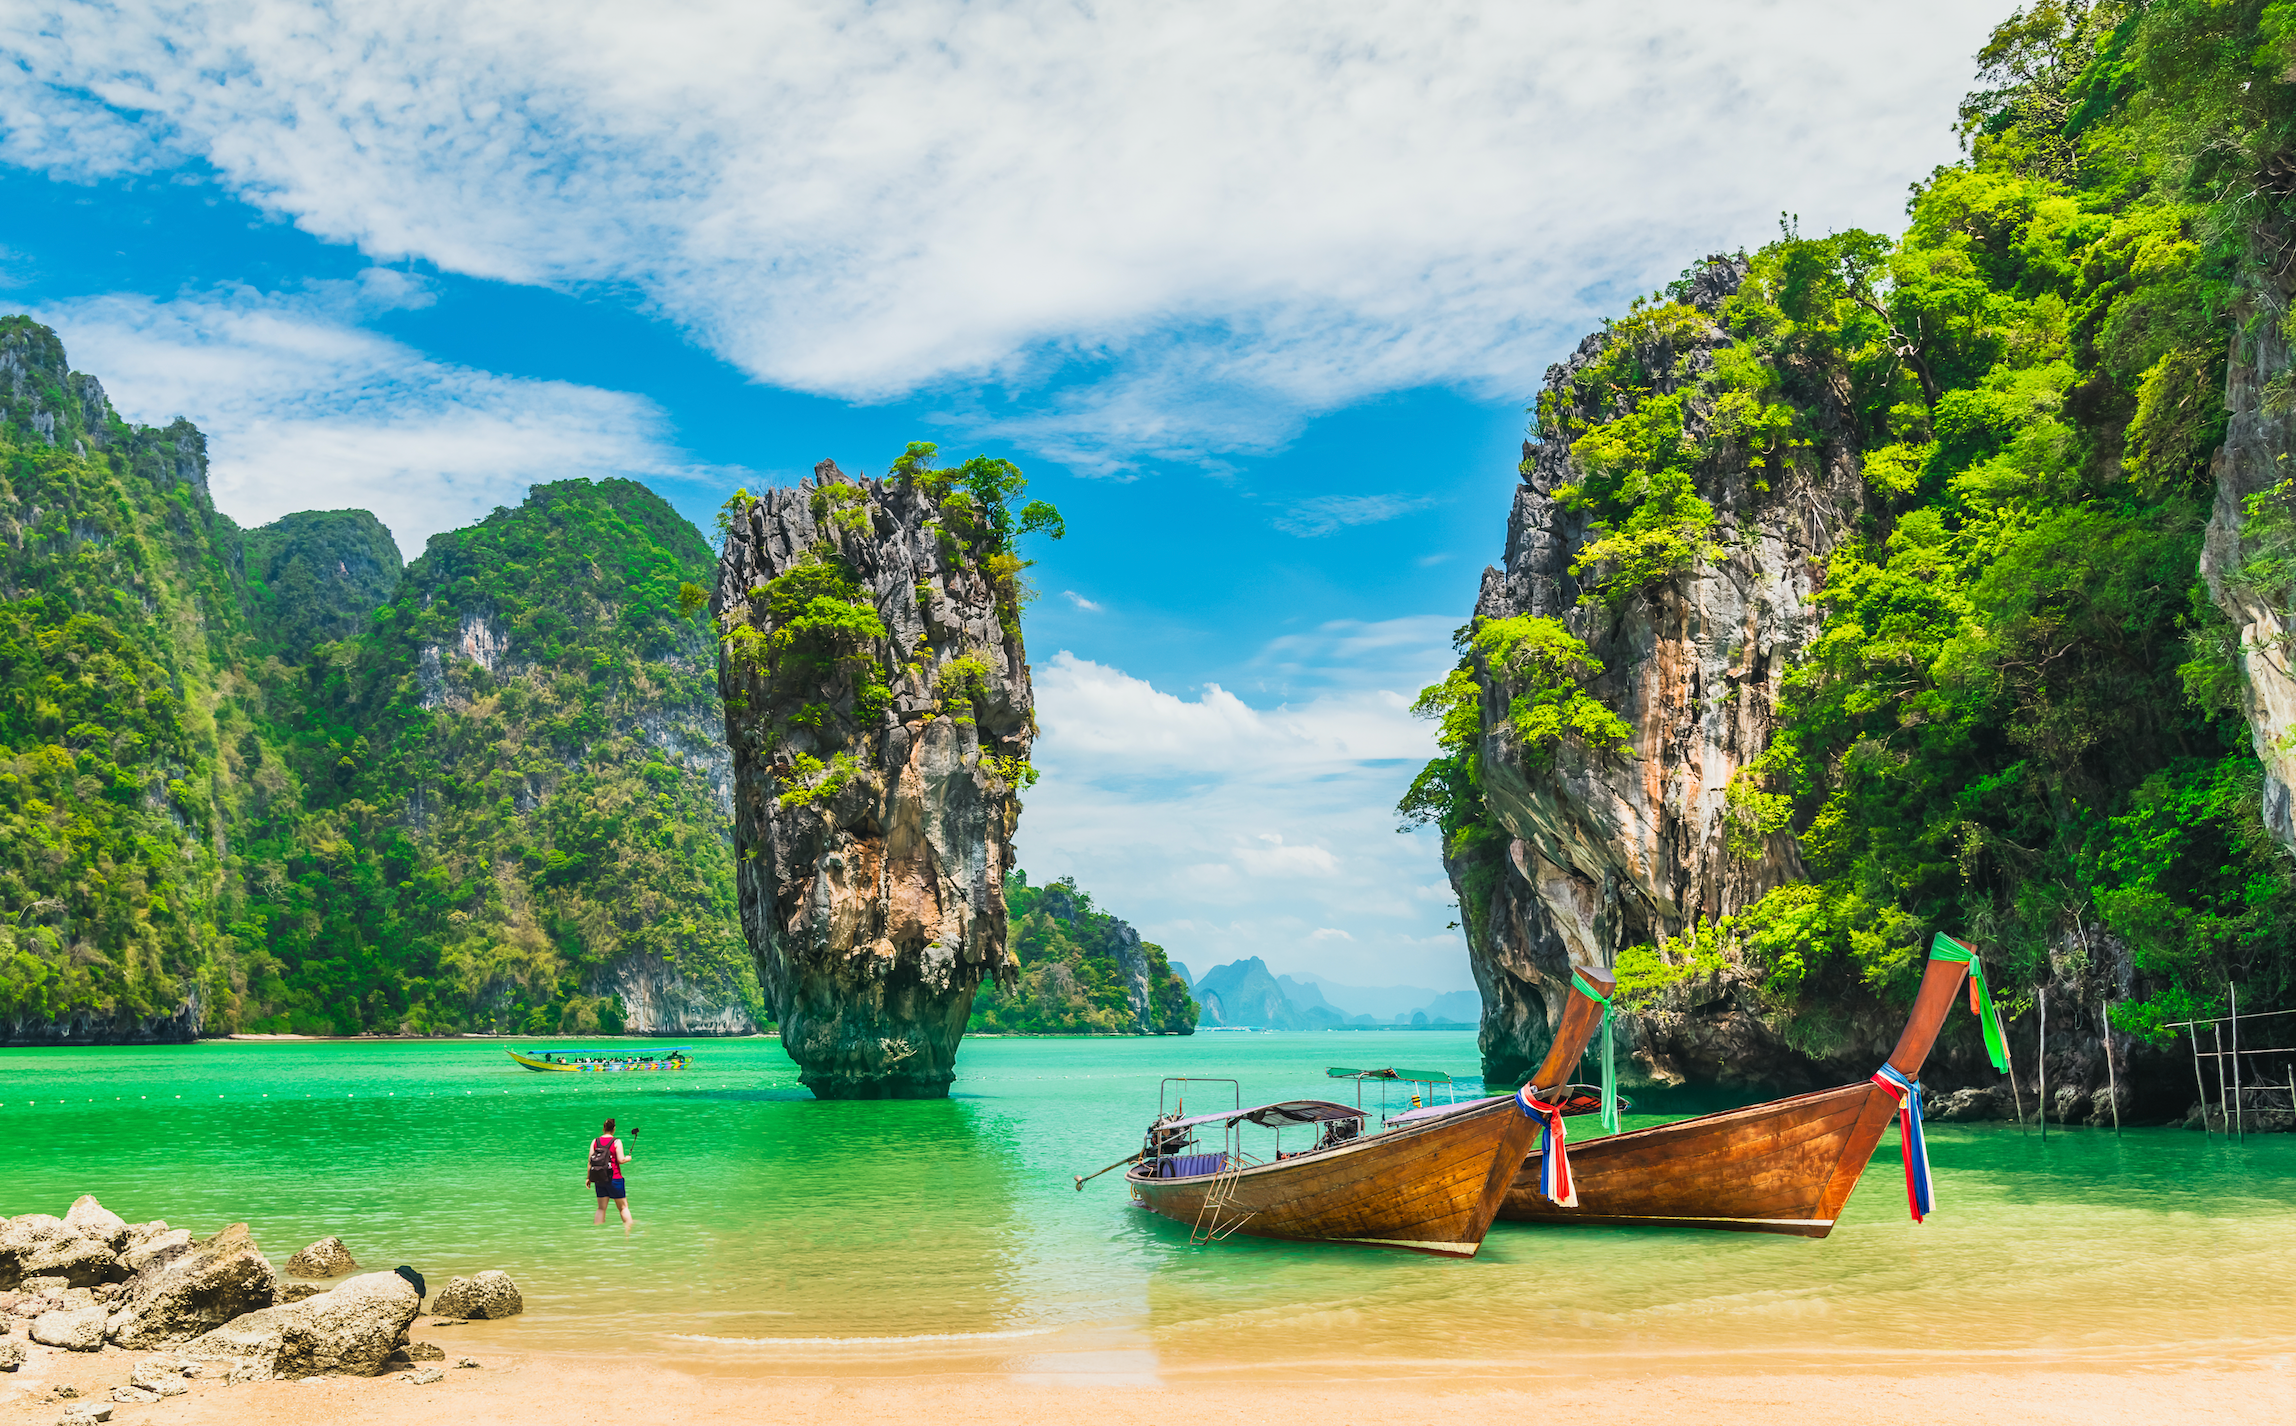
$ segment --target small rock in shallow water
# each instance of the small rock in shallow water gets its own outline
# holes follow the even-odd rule
[[[285,1271],[290,1277],[324,1279],[345,1275],[356,1270],[357,1263],[339,1237],[329,1236],[311,1244],[294,1255],[286,1265]]]
[[[436,1295],[432,1310],[442,1316],[476,1319],[500,1319],[523,1313],[522,1296],[512,1279],[500,1270],[486,1270],[471,1278],[455,1277]]]

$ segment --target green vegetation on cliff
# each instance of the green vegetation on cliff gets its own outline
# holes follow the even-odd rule
[[[186,422],[156,431],[119,422],[93,379],[69,371],[55,334],[22,317],[0,319],[0,1015],[0,1038],[39,1038],[68,1018],[77,1037],[258,1031],[608,1030],[645,1016],[745,1029],[759,1004],[754,968],[737,926],[712,646],[680,588],[709,578],[714,554],[689,524],[634,481],[559,482],[470,529],[439,536],[404,574],[386,531],[365,511],[307,512],[243,533],[209,501],[203,437]]]
[[[1004,883],[1010,929],[1008,945],[1021,967],[1012,987],[983,986],[976,1000],[967,1032],[1058,1033],[1194,1033],[1197,1006],[1160,946],[1143,941],[1128,923],[1094,907],[1091,898],[1068,877],[1032,888],[1024,871],[1014,871]]]
[[[636,481],[573,481],[536,487],[517,510],[499,509],[475,527],[436,536],[359,637],[330,646],[272,690],[283,721],[281,757],[305,795],[293,812],[251,828],[247,859],[274,872],[256,880],[247,910],[247,939],[264,945],[260,1028],[455,1027],[489,1022],[529,1031],[619,1029],[628,1007],[615,1003],[617,963],[664,966],[721,1003],[755,1009],[756,981],[735,918],[709,639],[681,609],[680,586],[706,577],[713,556],[696,530]]]
[[[2132,1031],[2219,1007],[2232,980],[2248,1004],[2296,1004],[2296,874],[2260,821],[2262,771],[2231,702],[2227,635],[2197,576],[2212,454],[2224,436],[2227,344],[2248,339],[2241,322],[2296,324],[2272,265],[2296,227],[2296,4],[2161,2],[2038,6],[2003,25],[1981,57],[1988,86],[1963,107],[1967,159],[1916,184],[1904,236],[1784,234],[1759,252],[1721,315],[1729,340],[1695,381],[1672,382],[1641,354],[1668,350],[1699,315],[1681,301],[1692,280],[1637,307],[1579,383],[1636,399],[1570,431],[1583,479],[1558,495],[1592,522],[1579,565],[1591,598],[1615,603],[1699,561],[1716,525],[1690,479],[1699,459],[1738,460],[1758,481],[1818,445],[1820,407],[1851,420],[1867,487],[1861,525],[1823,571],[1823,631],[1788,681],[1784,728],[1729,792],[1733,849],[1751,856],[1774,834],[1795,836],[1810,879],[1773,892],[1730,925],[1700,929],[1671,958],[1620,956],[1632,990],[1692,969],[1728,937],[1785,1004],[1848,984],[1909,995],[1929,930],[1948,924],[2000,951],[2010,998],[2099,926],[2130,948],[2139,996],[2114,1013]],[[1447,837],[1472,836],[1478,817],[1463,740],[1451,738],[1405,811],[1441,808]],[[1683,437],[1690,402],[1710,421],[1702,446]],[[1433,712],[1461,706],[1437,687],[1421,700]]]

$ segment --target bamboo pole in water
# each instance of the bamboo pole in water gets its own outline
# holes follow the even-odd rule
[[[2121,1136],[2120,1116],[2118,1110],[2117,1077],[2114,1066],[2109,1015],[2109,1000],[2101,1001],[2100,1014],[2100,1028],[2108,1070],[2108,1085],[2111,1098],[2116,1139]]]
[[[2232,1033],[2232,1046],[2231,1069],[2233,1102],[2232,1106],[2236,1137],[2239,1141],[2244,1143],[2244,1119],[2240,1102],[2241,1084],[2240,1077],[2238,1027],[2237,988],[2228,982]]]
[[[2218,1064],[2219,1090],[2219,1105],[2220,1115],[2226,1119],[2227,1128],[2231,1127],[2230,1120],[2230,1107],[2227,1100],[2226,1075],[2223,1047],[2223,1023],[2220,1019],[2213,1026],[2215,1054]]]
[[[2196,1080],[2196,1092],[2203,1119],[2204,1136],[2210,1132],[2206,1113],[2205,1082],[2199,1061],[2198,1044],[2198,1024],[2194,1023],[2188,1027],[2193,1051],[2193,1064]]]
[[[2001,1039],[2005,1058],[2009,1063],[2008,1075],[2017,1121],[2020,1127],[2021,1135],[2026,1132],[2026,1125],[2022,1114],[2021,1095],[2015,1075],[2013,1055],[2007,1026],[2004,1022],[2001,1026]],[[1996,1007],[1997,1022],[1999,1013]]]
[[[2039,1024],[2037,1033],[2038,1099],[2037,1111],[2042,1139],[2046,1140],[2048,1099],[2046,1085],[2046,986],[2039,989]]]

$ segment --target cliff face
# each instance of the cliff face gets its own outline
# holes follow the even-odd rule
[[[2296,848],[2296,645],[2296,610],[2292,610],[2285,575],[2259,577],[2267,560],[2288,558],[2286,533],[2278,534],[2278,550],[2257,548],[2274,538],[2249,529],[2248,504],[2258,499],[2266,516],[2296,510],[2296,496],[2271,494],[2290,478],[2289,457],[2296,452],[2296,411],[2284,401],[2267,401],[2267,387],[2277,378],[2284,384],[2296,360],[2279,320],[2259,320],[2253,300],[2235,309],[2231,325],[2246,335],[2232,343],[2225,390],[2228,421],[2225,442],[2212,460],[2213,503],[2200,565],[2211,599],[2230,621],[2237,636],[2241,702],[2264,773],[2263,819],[2280,846],[2296,853]],[[2286,310],[2285,295],[2268,305],[2272,313]]]
[[[713,557],[694,528],[634,481],[554,485],[472,529],[444,535],[404,578],[389,534],[365,511],[305,512],[244,533],[209,501],[204,438],[186,421],[156,431],[120,421],[95,378],[71,371],[55,333],[24,318],[0,318],[0,1038],[10,1043],[146,1042],[247,1029],[312,1033],[632,1030],[682,1034],[750,1031],[760,996],[734,908],[730,771],[713,685],[714,645],[680,586],[700,597]]]
[[[1014,872],[1005,888],[1011,934],[1008,942],[1020,969],[1011,985],[985,985],[978,996],[968,1028],[975,1032],[1035,1033],[1192,1034],[1197,1020],[1185,980],[1175,973],[1161,947],[1143,940],[1132,925],[1094,906],[1091,897],[1067,877],[1042,886],[1029,886],[1024,873]]]
[[[1503,850],[1449,861],[1454,885],[1471,908],[1471,957],[1486,1006],[1483,1036],[1488,1078],[1521,1077],[1543,1053],[1566,996],[1572,963],[1611,971],[1619,951],[1732,915],[1802,872],[1793,836],[1773,833],[1750,858],[1727,847],[1727,795],[1734,779],[1764,751],[1777,724],[1782,678],[1821,625],[1812,596],[1828,553],[1855,525],[1862,493],[1853,438],[1846,437],[1838,393],[1824,387],[1804,394],[1817,417],[1818,443],[1785,471],[1764,475],[1730,447],[1696,467],[1697,492],[1719,512],[1721,557],[1643,589],[1614,606],[1586,599],[1571,567],[1589,540],[1588,520],[1557,499],[1557,489],[1578,480],[1571,449],[1573,425],[1632,413],[1593,409],[1582,375],[1622,340],[1642,343],[1634,359],[1651,374],[1653,394],[1674,395],[1709,370],[1730,339],[1715,319],[1746,271],[1742,260],[1715,259],[1700,270],[1683,301],[1702,317],[1657,339],[1597,332],[1548,373],[1539,442],[1524,444],[1523,478],[1510,513],[1504,568],[1485,570],[1477,620],[1524,615],[1561,620],[1606,669],[1587,689],[1632,727],[1632,758],[1600,754],[1566,742],[1545,766],[1527,759],[1503,712],[1520,689],[1484,663],[1476,670],[1485,708],[1479,762],[1486,806],[1513,839]],[[1695,396],[1688,405],[1687,439],[1705,438],[1713,408]],[[1649,1044],[1653,1073],[1673,1078],[1673,1048]]]
[[[307,728],[344,727],[337,777],[310,777],[307,804],[340,824],[350,844],[407,868],[388,889],[332,884],[311,908],[317,919],[274,939],[273,953],[296,969],[334,959],[358,921],[390,961],[430,982],[431,1003],[407,1005],[402,1024],[442,1028],[461,1016],[522,1033],[617,1031],[682,1035],[753,1032],[759,993],[734,912],[729,756],[718,733],[710,638],[680,586],[698,591],[712,564],[707,545],[689,523],[638,482],[574,480],[536,487],[518,508],[499,510],[476,526],[435,536],[357,638],[330,647],[326,678],[301,689]],[[346,558],[302,529],[304,547],[274,551],[271,568],[340,579]],[[316,997],[272,1013],[343,1019],[336,1004]]]
[[[941,1097],[953,1077],[954,1056],[982,980],[1010,981],[1018,967],[1006,948],[1005,878],[1015,867],[1012,844],[1034,725],[1032,688],[1019,632],[1015,562],[983,528],[985,513],[929,479],[851,480],[825,460],[807,483],[734,502],[711,605],[724,634],[719,674],[733,764],[740,913],[763,987],[805,1083],[823,1098]]]
[[[55,334],[23,317],[0,318],[0,1034],[11,1044],[191,1039],[207,1016],[235,1005],[244,967],[231,932],[232,815],[242,794],[225,749],[249,728],[249,702],[229,666],[244,642],[235,526],[215,512],[207,493],[204,439],[187,422],[156,430],[120,421],[95,377],[71,371]]]

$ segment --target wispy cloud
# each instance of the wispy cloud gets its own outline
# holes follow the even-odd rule
[[[1436,503],[1432,497],[1413,497],[1397,494],[1376,494],[1356,496],[1318,496],[1295,503],[1273,522],[1276,529],[1286,533],[1309,538],[1330,534],[1344,527],[1381,523],[1428,507]]]
[[[372,509],[411,557],[436,532],[473,522],[499,504],[516,504],[532,482],[576,476],[626,475],[732,485],[740,472],[699,471],[679,456],[660,408],[641,396],[564,382],[528,380],[437,362],[357,325],[377,311],[423,304],[429,292],[399,275],[378,268],[357,282],[312,284],[283,294],[236,288],[164,299],[114,294],[44,307],[34,315],[57,328],[76,367],[98,373],[123,416],[155,425],[190,415],[209,437],[212,489],[219,507],[248,525],[314,506]]]
[[[1951,0],[1922,8],[1665,2],[1629,8],[1565,0],[1301,6],[1188,0],[1150,6],[1078,6],[1050,0],[805,0],[766,7],[718,0],[636,10],[595,0],[507,0],[459,7],[400,0],[329,6],[284,0],[63,0],[0,12],[0,155],[67,178],[171,169],[199,173],[322,238],[511,283],[624,286],[758,380],[861,400],[988,380],[1029,396],[1000,427],[1039,450],[1106,472],[1281,443],[1307,413],[1431,382],[1512,395],[1530,389],[1561,339],[1705,250],[1759,240],[1780,208],[1814,226],[1897,223],[1905,181],[1951,155],[1953,108],[2001,0]]]
[[[1073,590],[1064,590],[1063,594],[1078,611],[1090,613],[1104,612],[1105,606],[1086,597]]]
[[[1280,641],[1257,660],[1301,691],[1274,708],[1255,706],[1215,684],[1187,697],[1064,651],[1038,667],[1035,680],[1042,734],[1034,756],[1045,777],[1029,795],[1019,836],[1024,865],[1038,875],[1072,874],[1198,972],[1239,956],[1260,955],[1279,971],[1311,970],[1358,984],[1397,980],[1460,988],[1468,985],[1464,948],[1447,907],[1423,894],[1443,878],[1432,834],[1397,835],[1393,805],[1433,747],[1430,728],[1408,714],[1409,697],[1451,662],[1446,619],[1413,618],[1378,624],[1343,624]]]

